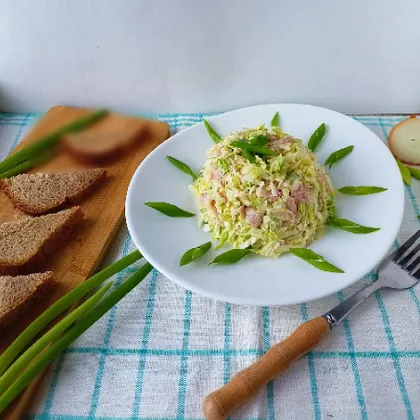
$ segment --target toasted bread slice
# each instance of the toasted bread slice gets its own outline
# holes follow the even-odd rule
[[[19,276],[0,276],[0,334],[2,329],[14,322],[19,318],[29,309],[31,305],[35,304],[40,300],[44,298],[47,293],[51,290],[54,285],[53,272],[46,272]]]
[[[46,257],[59,247],[62,242],[68,235],[77,221],[83,218],[83,214],[80,207],[75,207],[57,213],[35,217],[24,216],[16,220],[4,223],[0,225],[0,274],[17,274],[33,272],[38,270]]]
[[[68,173],[46,173],[24,174],[7,179],[0,180],[0,187],[9,198],[15,207],[29,214],[43,214],[61,209],[67,204],[76,202],[91,192],[106,176],[106,171],[102,169],[91,169],[87,170]]]
[[[108,162],[117,158],[126,153],[134,146],[148,135],[149,129],[149,121],[142,119],[112,113],[96,124],[80,132],[67,134],[63,136],[61,144],[64,150],[68,153],[75,159],[79,161],[97,164]]]

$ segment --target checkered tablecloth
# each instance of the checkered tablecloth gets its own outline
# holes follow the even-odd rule
[[[273,344],[285,338],[303,321],[321,314],[367,283],[375,279],[376,273],[372,271],[360,282],[344,291],[318,301],[295,306],[275,308],[258,308],[220,303],[184,290],[154,271],[138,287],[60,356],[46,378],[29,411],[28,419],[82,420],[89,419],[117,420],[134,419],[151,420],[202,419],[201,404],[205,395],[223,384],[236,372],[252,363]],[[234,414],[233,419],[309,419],[364,419],[379,420],[420,419],[420,287],[411,290],[396,292],[383,291],[373,296],[330,334],[318,348],[295,364],[288,372],[268,385],[255,400]],[[31,114],[0,114],[0,158],[5,157],[38,116]],[[419,228],[420,181],[413,181],[413,186],[405,189],[406,206],[403,225],[395,244],[395,248]],[[403,118],[398,116],[376,117],[354,117],[385,140],[391,127]],[[202,120],[202,114],[158,115],[161,119],[168,122],[175,132]],[[135,248],[125,227],[104,264],[110,263]],[[135,267],[117,276],[117,285],[129,276]]]

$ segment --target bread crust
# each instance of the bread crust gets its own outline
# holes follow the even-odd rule
[[[39,208],[38,206],[29,205],[14,192],[8,179],[0,179],[0,189],[4,192],[11,202],[14,207],[17,208],[25,213],[32,215],[41,215],[59,211],[70,205],[78,202],[93,192],[107,176],[106,170],[101,170],[97,178],[91,182],[88,186],[82,189],[77,193],[70,196],[66,196],[62,201],[53,206]]]
[[[16,304],[6,313],[0,316],[0,336],[3,329],[4,329],[19,319],[27,311],[34,305],[44,298],[54,287],[56,283],[52,272],[46,272],[44,273],[35,273],[46,276],[45,280],[40,284],[36,288],[30,295],[28,295],[24,301],[18,301],[18,297],[16,297]]]
[[[32,255],[28,255],[24,263],[20,261],[10,261],[6,264],[0,262],[0,275],[12,275],[33,273],[39,271],[42,267],[47,257],[59,248],[61,244],[70,234],[74,225],[84,217],[84,215],[80,207],[77,206],[72,209],[73,210],[65,222],[56,229]]]

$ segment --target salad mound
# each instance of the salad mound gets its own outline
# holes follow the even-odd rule
[[[236,248],[249,248],[252,252],[269,257],[278,257],[291,248],[308,246],[322,234],[328,218],[334,211],[334,188],[323,166],[318,163],[314,154],[299,140],[290,136],[277,127],[266,128],[262,126],[229,134],[208,151],[208,158],[199,176],[191,187],[197,196],[200,210],[200,222],[205,230],[211,232],[213,236],[222,246],[227,243]]]

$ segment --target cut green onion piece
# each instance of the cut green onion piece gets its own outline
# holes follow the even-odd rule
[[[339,192],[343,194],[356,195],[367,195],[379,193],[387,190],[386,188],[373,186],[346,186],[336,190]]]
[[[212,244],[210,241],[199,246],[192,248],[185,252],[181,258],[180,263],[181,267],[191,263],[197,259],[201,257],[210,250]]]
[[[420,180],[420,169],[415,168],[411,167],[408,167],[410,173],[412,177],[413,177],[418,180]]]
[[[190,167],[183,162],[171,156],[166,156],[169,162],[177,168],[183,172],[189,175],[195,180],[197,179],[197,175],[192,171]]]
[[[42,153],[57,145],[62,135],[79,131],[85,128],[91,124],[106,116],[110,112],[104,109],[102,110],[98,110],[87,116],[80,118],[73,122],[43,137],[37,141],[25,147],[19,151],[11,155],[1,162],[0,163],[0,174],[4,174],[22,163],[38,156]]]
[[[189,212],[182,209],[170,203],[162,202],[146,202],[145,205],[166,215],[170,217],[182,217],[180,218],[193,217],[194,213]]]
[[[250,144],[258,146],[263,146],[267,145],[268,141],[268,137],[266,135],[262,135],[260,134],[255,137],[251,138],[249,142]]]
[[[352,145],[338,150],[334,152],[329,156],[325,162],[325,166],[329,166],[330,169],[332,165],[341,160],[345,157],[351,153],[354,148],[354,146]]]
[[[246,150],[242,150],[242,156],[246,158],[251,164],[254,164],[256,161],[255,155],[250,152],[251,151]]]
[[[279,114],[280,113],[276,112],[271,121],[271,127],[279,127]]]
[[[272,156],[276,156],[279,154],[274,151],[265,147],[260,146],[256,145],[243,141],[235,141],[231,143],[231,146],[254,153],[260,155]]]
[[[14,381],[30,362],[36,358],[42,350],[43,350],[53,341],[60,336],[76,321],[87,313],[92,308],[93,308],[111,286],[113,282],[111,282],[102,288],[86,301],[49,330],[21,355],[8,369],[0,378],[0,395],[2,394],[2,390],[6,390],[10,385]]]
[[[4,179],[12,177],[22,173],[34,167],[34,164],[30,161],[26,160],[28,161],[23,162],[9,170],[1,174],[0,175],[0,179]]]
[[[308,143],[308,147],[313,153],[317,147],[321,142],[326,132],[326,127],[325,123],[322,123],[314,132],[311,136]]]
[[[203,122],[207,131],[209,135],[215,143],[218,143],[222,141],[222,139],[220,136],[212,127],[208,122],[208,121],[204,119]]]
[[[241,260],[244,257],[251,252],[249,249],[233,249],[216,256],[214,259],[209,265],[218,264],[234,264]]]
[[[357,234],[366,234],[374,232],[380,230],[380,228],[363,226],[349,220],[341,218],[339,218],[335,215],[329,217],[326,224],[328,226],[339,228],[346,231]]]
[[[95,308],[82,318],[70,329],[61,337],[56,341],[34,361],[28,367],[0,397],[0,413],[4,411],[5,409],[21,391],[29,385],[29,384],[48,364],[97,321],[115,305],[142,281],[153,268],[149,263],[147,263],[121,285],[102,300]]]
[[[70,307],[74,303],[78,301],[84,296],[95,288],[114,275],[118,273],[138,260],[142,257],[139,251],[135,251],[109,266],[72,290],[58,300],[44,312],[23,331],[13,342],[0,357],[0,375],[2,375],[9,366],[20,354],[23,349],[46,327],[60,314]]]
[[[29,170],[42,163],[47,161],[53,157],[56,153],[58,148],[54,147],[52,149],[39,156],[30,159],[1,174],[0,175],[0,179],[9,178],[20,174]]]
[[[324,257],[307,248],[292,248],[288,250],[296,256],[302,259],[320,270],[328,272],[337,273],[344,273],[344,271],[325,260]]]
[[[410,186],[411,184],[411,177],[412,175],[408,167],[403,164],[402,162],[397,159],[396,161],[398,166],[399,167],[402,179],[405,184]]]

